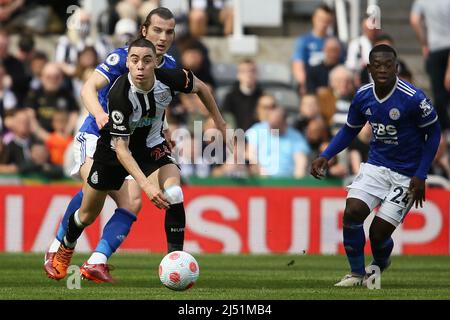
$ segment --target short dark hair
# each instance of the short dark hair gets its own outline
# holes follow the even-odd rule
[[[333,15],[333,11],[330,6],[329,6],[326,4],[322,4],[318,6],[314,9],[312,16],[313,14],[314,16],[317,12],[317,11],[321,10],[331,15]]]
[[[383,41],[387,41],[391,43],[394,43],[393,37],[386,33],[382,33],[376,36],[374,41],[375,43]]]
[[[369,54],[369,60],[371,63],[374,52],[375,53],[380,52],[392,53],[393,54],[395,58],[397,58],[397,54],[395,50],[395,49],[388,45],[384,44],[379,44],[381,45],[375,45],[377,46],[373,47]]]
[[[34,49],[35,43],[33,36],[30,34],[22,34],[20,37],[18,44],[18,47],[23,51],[28,53],[30,52]]]
[[[132,47],[143,47],[150,48],[156,55],[156,49],[152,42],[144,38],[139,38],[131,42],[128,48],[128,52],[130,51]]]
[[[151,23],[151,19],[153,15],[156,15],[160,17],[165,20],[175,19],[174,15],[173,14],[168,8],[164,7],[160,7],[153,9],[147,16],[144,22],[139,29],[139,37],[143,37],[142,32],[143,28],[147,29],[150,25]]]

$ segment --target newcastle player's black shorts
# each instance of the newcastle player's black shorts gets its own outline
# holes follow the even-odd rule
[[[109,165],[94,160],[92,167],[89,174],[87,182],[93,188],[97,190],[107,191],[112,190],[119,190],[121,187],[125,179],[129,174],[122,165]],[[149,150],[148,157],[145,161],[141,160],[136,161],[143,172],[147,177],[162,166],[169,164],[175,164],[178,166],[174,159],[172,158],[170,150],[165,141]]]

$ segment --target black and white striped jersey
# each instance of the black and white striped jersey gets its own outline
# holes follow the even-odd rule
[[[130,136],[129,148],[136,161],[148,161],[150,158],[148,153],[149,149],[163,142],[164,138],[162,133],[165,115],[165,109],[171,102],[172,96],[180,92],[189,93],[193,91],[193,72],[182,69],[155,69],[155,82],[153,88],[147,92],[138,88],[133,84],[129,73],[120,76],[111,87],[108,96],[108,104],[109,122],[100,132],[100,136],[94,156],[95,161],[111,165],[120,165],[111,142],[111,136]]]

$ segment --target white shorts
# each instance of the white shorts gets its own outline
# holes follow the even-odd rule
[[[361,163],[359,172],[352,184],[348,186],[348,193],[347,198],[356,198],[361,200],[366,203],[371,211],[381,204],[377,216],[397,227],[402,222],[412,206],[412,198],[408,191],[410,180],[411,178],[395,172],[387,168],[365,163]]]
[[[93,158],[95,151],[97,143],[98,137],[95,135],[84,132],[78,132],[75,137],[73,141],[73,147],[74,165],[70,173],[70,176],[80,178],[80,170],[81,166],[85,163],[87,157]]]
[[[93,158],[96,149],[98,137],[95,135],[84,132],[78,132],[73,141],[73,148],[74,164],[72,169],[70,173],[71,177],[80,178],[80,170],[81,166],[86,162],[86,158]],[[129,180],[134,178],[130,175],[125,178]]]

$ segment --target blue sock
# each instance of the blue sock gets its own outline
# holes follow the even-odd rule
[[[389,264],[390,256],[392,252],[394,244],[393,240],[390,236],[390,238],[386,240],[383,242],[378,243],[378,242],[371,241],[371,247],[374,260],[371,264],[377,265],[380,269],[382,272]]]
[[[67,207],[62,220],[59,226],[56,237],[57,241],[58,239],[61,243],[63,238],[66,233],[69,221],[70,216],[77,210],[81,207],[82,200],[83,198],[83,193],[81,189],[72,199]]]
[[[103,230],[102,238],[94,251],[102,253],[108,258],[116,251],[128,234],[130,230],[132,225],[136,220],[136,215],[125,209],[121,208],[117,208],[113,215],[105,226]]]
[[[343,229],[343,233],[344,245],[346,253],[351,269],[352,273],[363,275],[365,274],[364,247],[366,239],[364,231],[363,224],[359,224],[351,221],[345,221]]]

